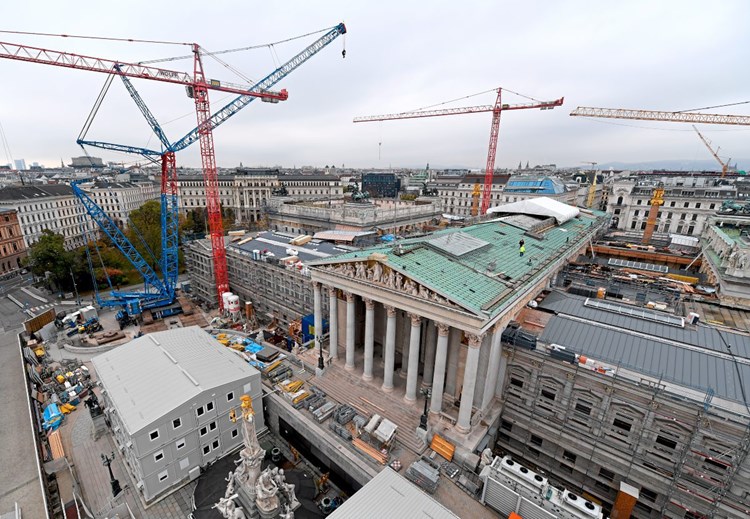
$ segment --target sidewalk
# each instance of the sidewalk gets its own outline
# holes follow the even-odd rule
[[[146,511],[134,488],[134,483],[126,471],[123,460],[108,431],[95,441],[93,437],[93,423],[87,409],[82,404],[79,409],[68,415],[62,428],[63,442],[67,457],[74,469],[82,490],[83,499],[87,509],[98,518],[103,517],[116,506],[126,502],[136,518],[151,519],[187,518],[192,509],[191,503],[195,482],[190,483],[150,507]],[[118,479],[123,490],[116,499],[112,497],[108,471],[102,463],[101,454],[110,456],[114,450],[116,458],[111,465],[114,476]]]

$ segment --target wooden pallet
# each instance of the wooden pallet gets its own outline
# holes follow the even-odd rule
[[[388,455],[384,454],[380,451],[359,438],[352,439],[353,444],[357,449],[366,454],[382,465],[386,465],[388,461]]]

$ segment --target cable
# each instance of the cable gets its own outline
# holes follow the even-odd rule
[[[238,52],[242,51],[258,49],[293,41],[331,30],[333,27],[326,28],[305,34],[269,43],[255,45],[218,51],[214,52],[214,55]],[[193,59],[193,54],[188,55],[178,56],[144,61],[137,63],[142,65],[173,61],[185,59]]]
[[[705,107],[685,110],[676,111],[672,113],[677,113],[692,112],[711,109],[720,108],[739,105],[750,104],[750,101],[743,101],[745,102],[740,102],[718,105]]]
[[[734,354],[731,349],[731,345],[726,341],[718,327],[712,327],[717,333],[722,342],[733,361],[733,364],[735,368],[744,405],[750,416],[750,406],[748,402],[741,373],[739,369],[739,364]]]
[[[662,131],[681,132],[692,132],[693,130],[689,129],[667,128],[660,128],[641,125],[623,123],[619,123],[607,120],[602,120],[592,117],[580,117],[582,119],[597,123],[604,124],[642,129]],[[743,132],[750,131],[750,128],[734,128],[732,129],[722,129],[702,130],[705,132]]]
[[[37,36],[54,37],[97,40],[126,42],[137,43],[163,44],[168,45],[192,45],[191,43],[168,41],[125,38],[94,36],[78,35],[58,34],[38,32],[4,30],[0,30],[0,33]]]
[[[105,80],[104,84],[86,120],[78,136],[78,140],[84,140],[96,115],[98,112],[116,74],[109,74]]]
[[[407,112],[414,112],[426,110],[436,107],[456,102],[462,100],[467,99],[481,95],[491,92],[497,92],[500,88],[504,91],[535,102],[539,103],[544,102],[540,100],[511,90],[503,87],[499,87],[454,99],[412,110],[408,110]]]

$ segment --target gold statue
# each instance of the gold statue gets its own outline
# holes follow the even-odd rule
[[[254,416],[254,412],[252,404],[252,399],[249,395],[245,394],[240,397],[241,403],[242,414],[245,419],[249,416]]]

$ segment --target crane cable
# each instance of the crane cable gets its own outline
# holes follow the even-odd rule
[[[409,110],[406,112],[417,112],[426,110],[463,100],[467,99],[492,92],[497,92],[500,88],[504,91],[535,102],[539,103],[543,102],[537,99],[511,90],[506,88],[500,87],[495,88],[472,94],[458,98],[427,106],[419,108],[413,110]]]
[[[739,102],[717,105],[700,108],[676,111],[672,113],[676,113],[695,112],[705,110],[719,108],[734,106],[748,104],[750,104],[750,100],[748,101]]]
[[[293,41],[304,38],[331,30],[334,27],[330,27],[297,36],[273,42],[248,46],[229,49],[218,51],[211,53],[214,55],[231,53],[264,48]],[[150,60],[138,62],[139,65],[142,65],[167,62],[193,58],[192,54],[186,55]]]
[[[0,33],[10,34],[25,35],[51,37],[56,37],[82,39],[109,41],[114,41],[134,43],[164,44],[167,45],[183,45],[188,46],[192,45],[191,43],[170,41],[127,38],[124,38],[80,35],[64,34],[59,34],[39,32],[20,31],[8,30],[0,30]]]
[[[91,110],[84,123],[77,140],[84,140],[103,101],[109,89],[116,74],[113,73],[108,75],[98,96]]]

